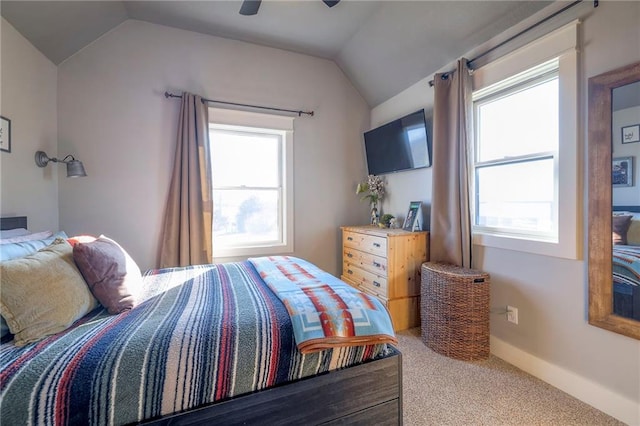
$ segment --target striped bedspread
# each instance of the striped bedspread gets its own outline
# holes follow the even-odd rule
[[[102,308],[90,313],[64,332],[36,343],[19,348],[8,342],[0,346],[0,416],[3,425],[37,424],[120,425],[182,411],[323,372],[352,365],[384,355],[389,348],[385,344],[337,348],[306,354],[300,353],[294,341],[291,321],[284,305],[263,282],[250,262],[233,263],[151,271],[144,276],[146,300],[134,309],[116,316],[109,315]]]
[[[299,350],[304,354],[340,346],[351,346],[384,343],[397,344],[391,320],[386,309],[378,299],[361,292],[305,260],[289,256],[274,256],[249,259],[259,273],[261,277],[285,305],[292,319],[294,335]]]
[[[613,245],[613,278],[614,284],[623,284],[631,286],[640,286],[640,246],[618,245]]]

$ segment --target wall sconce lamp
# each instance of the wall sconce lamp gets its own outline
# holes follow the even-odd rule
[[[41,151],[37,151],[35,155],[35,161],[38,167],[46,167],[49,162],[64,163],[67,167],[67,177],[83,177],[87,176],[83,165],[81,161],[77,160],[71,155],[67,155],[64,159],[60,160],[56,158],[49,158],[45,152]]]

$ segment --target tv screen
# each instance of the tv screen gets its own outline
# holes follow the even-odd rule
[[[430,149],[424,111],[420,110],[364,133],[365,150],[369,174],[378,175],[426,167],[430,167]]]

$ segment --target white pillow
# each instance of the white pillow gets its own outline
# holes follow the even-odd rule
[[[1,230],[0,233],[0,239],[10,238],[15,237],[27,235],[31,234],[31,232],[24,228],[14,228],[16,229],[5,230]]]
[[[39,250],[51,244],[57,237],[66,239],[68,237],[64,231],[61,231],[49,237],[44,239],[24,241],[16,243],[0,244],[0,262],[26,256]]]
[[[0,244],[20,243],[21,242],[37,240],[42,240],[51,237],[54,233],[50,231],[43,231],[36,233],[31,233],[27,235],[16,236],[9,238],[4,238],[0,239]]]
[[[613,216],[632,216],[633,218],[633,220],[640,220],[640,212],[622,211],[613,211]]]

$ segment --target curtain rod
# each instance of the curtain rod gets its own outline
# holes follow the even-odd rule
[[[253,108],[284,112],[293,113],[297,114],[299,117],[303,114],[311,116],[314,116],[314,111],[291,110],[272,107],[268,107],[255,105],[236,103],[202,98],[202,103],[216,103],[236,106]],[[165,91],[165,98],[182,98],[182,96],[169,93]]]
[[[577,0],[546,17],[519,32],[493,47],[480,54],[472,59],[467,61],[467,65],[472,68],[471,64],[477,60],[496,50],[501,47],[526,33],[551,19],[576,5],[582,2],[584,0]],[[452,74],[456,71],[454,70],[442,74],[442,78],[445,79],[451,74]],[[599,2],[598,0],[593,1],[594,8],[599,6]],[[434,87],[434,80],[429,80],[429,86]]]

